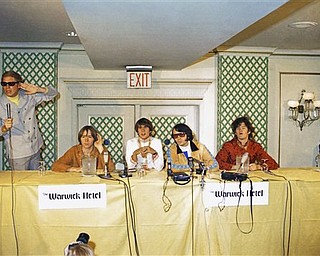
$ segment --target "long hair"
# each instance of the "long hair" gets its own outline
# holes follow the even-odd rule
[[[187,139],[188,141],[192,141],[193,139],[193,133],[189,126],[187,126],[187,125],[183,123],[178,123],[180,124],[177,124],[173,127],[172,132],[172,139],[173,137],[173,130],[177,130],[176,131],[185,133],[187,135]]]
[[[98,139],[98,133],[92,126],[88,125],[87,125],[83,127],[82,127],[78,133],[78,141],[81,145],[81,138],[84,132],[86,131],[88,134],[88,131],[91,131],[91,134],[94,139],[94,141],[95,143]]]
[[[242,116],[244,117],[240,117],[234,120],[231,125],[233,133],[236,138],[236,129],[242,124],[240,123],[244,123],[247,128],[248,128],[248,133],[249,131],[248,137],[249,139],[253,139],[254,133],[254,128],[248,117]]]

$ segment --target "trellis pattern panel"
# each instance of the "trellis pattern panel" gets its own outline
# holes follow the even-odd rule
[[[57,87],[57,53],[47,52],[4,52],[2,56],[3,58],[3,72],[11,70],[18,72],[27,82],[41,86],[50,86]],[[44,142],[44,146],[41,152],[41,157],[45,162],[46,168],[51,169],[51,165],[55,161],[57,153],[57,126],[56,121],[57,109],[57,105],[56,101],[52,101],[41,104],[37,108],[37,118],[39,121],[39,126]],[[9,165],[5,155],[5,147],[3,153],[3,164],[2,169],[9,169]]]
[[[150,118],[149,118],[152,123],[154,127],[155,133],[154,137],[158,138],[162,141],[164,153],[167,150],[169,145],[164,145],[166,139],[170,140],[170,144],[174,142],[174,141],[171,137],[172,128],[177,124],[180,123],[186,123],[186,117],[182,116],[150,116]]]
[[[241,116],[248,116],[255,127],[255,140],[262,144],[262,146],[267,150],[267,136],[268,106],[268,58],[259,56],[240,56],[220,55],[218,58],[218,104],[217,143],[218,141],[217,149],[219,150],[224,143],[233,137],[231,126],[232,121]]]
[[[90,123],[99,133],[103,138],[108,140],[108,145],[106,145],[111,155],[114,162],[122,162],[123,158],[123,145],[124,131],[123,126],[124,128],[124,122],[123,117],[119,116],[91,116],[90,119]]]

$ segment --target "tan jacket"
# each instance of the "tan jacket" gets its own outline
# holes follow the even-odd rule
[[[206,167],[210,170],[218,170],[218,163],[210,152],[204,145],[199,142],[195,140],[194,140],[190,142],[191,150],[191,155],[194,159],[204,163],[205,167]],[[170,162],[171,164],[171,168],[173,172],[185,172],[190,170],[190,168],[188,164],[188,160],[176,143],[175,143],[170,146],[170,148],[167,152],[167,163]],[[194,163],[196,167],[198,165],[195,160]]]
[[[66,153],[53,163],[52,167],[52,171],[59,172],[66,172],[67,169],[71,167],[80,167],[81,165],[81,160],[83,155],[82,150],[82,146],[79,144],[70,148]],[[108,150],[107,149],[103,149],[105,150],[100,154],[97,148],[95,146],[91,154],[91,156],[97,157],[97,169],[104,169],[104,164],[105,166],[103,152]],[[110,172],[114,171],[115,167],[109,152],[108,157],[108,171]]]

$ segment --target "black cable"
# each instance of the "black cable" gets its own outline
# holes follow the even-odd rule
[[[191,223],[192,227],[191,225],[192,234],[191,232],[192,238],[191,236],[192,249],[191,247],[192,251],[192,255],[194,255],[194,191],[193,187],[194,181],[194,177],[191,173],[191,197],[192,199],[191,212],[192,210],[191,215]]]
[[[292,195],[292,189],[290,181],[285,177],[286,176],[276,174],[269,170],[267,173],[274,176],[279,177],[286,181],[287,183],[286,192],[286,196],[284,208],[283,226],[282,235],[282,255],[289,255],[289,252],[291,240],[292,218],[292,200],[293,202]],[[288,202],[289,204],[289,219],[288,236],[287,249],[286,246],[285,242],[286,234],[286,222],[287,216]],[[278,181],[280,180],[272,179],[268,179],[268,181]]]
[[[13,150],[11,136],[11,129],[9,129],[8,134],[9,132],[9,137],[8,142],[9,140],[9,146],[8,153],[9,163],[11,167],[10,173],[11,179],[11,212],[12,222],[14,234],[15,241],[16,247],[16,252],[17,256],[19,256],[19,245],[17,233],[15,218],[14,210],[15,208],[15,202],[14,183],[14,167],[13,154]]]
[[[130,255],[133,255],[130,234],[129,221],[129,217],[130,217],[132,232],[133,232],[134,240],[136,255],[140,255],[138,245],[136,231],[135,215],[135,211],[131,192],[131,188],[129,178],[128,176],[128,181],[127,179],[128,184],[124,181],[123,180],[112,177],[107,179],[107,180],[116,181],[122,184],[124,188],[125,198],[125,215],[126,221],[127,237]]]
[[[207,255],[211,255],[211,247],[210,238],[209,229],[208,222],[206,214],[207,211],[208,213],[209,209],[204,207],[204,211],[203,213],[204,215],[205,229],[207,237],[208,248],[208,252]],[[204,205],[204,196],[203,198],[204,193],[202,191],[201,196],[201,200],[203,207]]]
[[[253,205],[252,201],[253,189],[253,185],[251,180],[249,178],[250,184],[250,210],[251,222],[251,226],[249,230],[247,231],[242,230],[240,227],[238,220],[238,213],[240,201],[242,192],[241,187],[242,181],[239,181],[239,189],[240,191],[238,201],[236,213],[236,224],[239,230],[244,234],[250,234],[252,232],[254,224],[253,219]]]
[[[286,193],[285,207],[284,211],[283,226],[283,230],[282,247],[283,255],[289,255],[289,252],[291,240],[292,218],[292,189],[290,181],[284,176],[272,173],[272,175],[282,178],[287,182]],[[286,247],[285,243],[286,231],[287,230],[286,225],[287,213],[288,205],[289,203],[289,212],[288,235],[287,248],[284,247]]]
[[[127,184],[129,199],[129,203],[130,207],[129,208],[131,220],[133,235],[134,235],[135,249],[137,255],[140,255],[139,250],[137,235],[136,230],[136,220],[135,215],[136,217],[134,204],[131,192],[131,188],[129,176],[127,178],[128,186]]]

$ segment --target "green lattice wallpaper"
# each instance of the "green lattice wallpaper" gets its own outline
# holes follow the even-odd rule
[[[218,124],[217,139],[218,143],[217,148],[219,150],[224,142],[230,140],[233,136],[231,128],[232,121],[238,117],[245,115],[249,117],[253,124],[256,132],[255,139],[267,150],[267,132],[268,110],[268,57],[252,56],[226,56],[220,55],[218,58]]]
[[[154,137],[155,137],[159,138],[163,143],[166,139],[170,139],[171,144],[172,143],[174,142],[172,138],[171,137],[171,133],[172,129],[176,124],[181,123],[185,123],[187,119],[183,116],[150,116],[149,118],[152,123],[154,127],[155,133]]]
[[[5,71],[12,70],[18,72],[27,82],[35,84],[39,86],[46,86],[50,85],[57,88],[57,53],[39,52],[6,52],[2,54],[3,62],[3,72]],[[39,121],[39,126],[45,145],[41,153],[42,159],[45,161],[46,167],[50,169],[53,162],[55,161],[57,152],[56,148],[57,146],[57,137],[56,116],[57,106],[56,102],[51,101],[37,106],[37,117]],[[7,160],[5,157],[5,147],[3,153],[3,169],[8,169],[9,167]]]
[[[124,122],[123,117],[119,116],[91,116],[89,122],[95,128],[104,139],[108,139],[109,141],[109,145],[107,145],[107,147],[111,155],[114,162],[122,162],[123,156],[123,146],[124,130],[123,125],[124,127]]]

